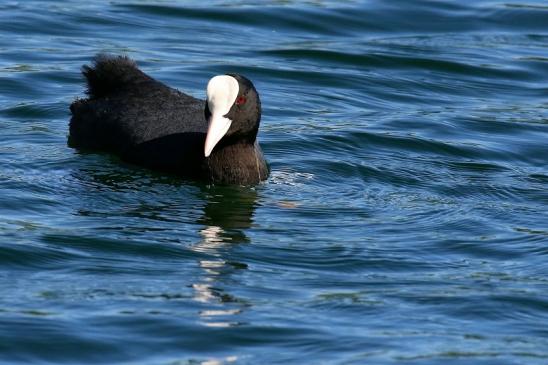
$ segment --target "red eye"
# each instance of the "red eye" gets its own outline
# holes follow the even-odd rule
[[[247,99],[243,96],[239,96],[241,97],[238,97],[236,101],[236,105],[240,105],[245,104],[246,100]]]

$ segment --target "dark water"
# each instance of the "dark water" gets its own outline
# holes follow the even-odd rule
[[[548,364],[548,4],[542,0],[444,1],[291,1],[222,1],[2,1],[0,14],[0,363],[95,364],[99,363],[150,364]],[[109,155],[80,153],[66,146],[68,105],[84,93],[79,67],[100,51],[129,54],[152,76],[201,98],[209,76],[236,71],[251,77],[263,97],[264,111],[260,140],[273,171],[270,180],[254,188],[209,186],[151,172],[123,163]]]

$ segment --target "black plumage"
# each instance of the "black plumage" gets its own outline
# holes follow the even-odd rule
[[[72,114],[70,122],[69,145],[78,148],[111,152],[120,156],[123,160],[151,168],[171,172],[185,177],[201,179],[215,183],[244,184],[255,184],[268,177],[269,170],[256,138],[260,122],[261,108],[259,96],[252,83],[241,75],[229,74],[238,81],[239,90],[237,100],[246,100],[243,104],[235,103],[225,116],[233,121],[228,131],[215,147],[208,158],[204,154],[204,144],[208,127],[209,112],[208,103],[171,88],[145,74],[137,68],[135,62],[124,56],[98,55],[91,66],[83,66],[83,73],[87,81],[88,98],[75,101],[70,107]]]

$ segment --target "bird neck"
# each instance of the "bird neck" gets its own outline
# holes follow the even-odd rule
[[[244,185],[257,183],[265,179],[268,175],[268,168],[256,139],[252,141],[239,139],[236,143],[230,143],[225,142],[216,147],[210,157],[206,159],[209,178],[212,183],[235,183]]]

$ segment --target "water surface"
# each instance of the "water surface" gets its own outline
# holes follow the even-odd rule
[[[548,26],[548,8],[544,1],[263,1],[189,1],[7,1],[0,4],[0,281],[0,363],[115,364],[544,364],[548,362]],[[100,51],[130,55],[149,75],[202,99],[207,80],[216,73],[239,72],[252,79],[261,94],[264,111],[259,139],[273,171],[269,180],[255,187],[209,186],[129,165],[110,155],[85,153],[66,147],[70,104],[85,94],[79,68]]]

